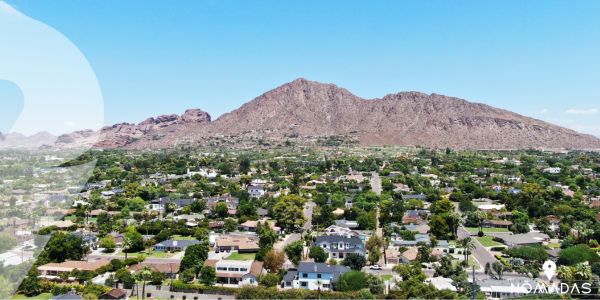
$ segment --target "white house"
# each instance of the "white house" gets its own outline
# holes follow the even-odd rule
[[[545,173],[554,174],[559,174],[561,172],[561,168],[559,167],[551,167],[543,169],[544,174]]]
[[[289,270],[287,274],[284,277],[282,284],[282,288],[291,288],[326,291],[332,289],[333,285],[339,278],[343,274],[351,270],[344,266],[338,265],[332,266],[324,263],[300,262],[297,270]]]
[[[265,194],[265,192],[264,185],[260,184],[256,184],[254,185],[249,185],[247,189],[249,196],[253,198],[259,198],[264,196]]]
[[[214,268],[216,272],[216,283],[226,286],[240,287],[246,285],[251,285],[255,286],[258,285],[259,279],[262,274],[266,272],[263,267],[263,262],[252,260],[219,260],[209,259],[204,262],[204,266],[209,266]]]

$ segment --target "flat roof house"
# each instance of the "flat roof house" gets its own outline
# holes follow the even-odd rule
[[[247,236],[243,236],[225,235],[218,238],[216,242],[216,247],[219,252],[224,252],[237,251],[241,253],[258,252],[260,249],[257,238]]]
[[[216,273],[216,280],[217,284],[226,285],[242,286],[245,285],[257,285],[260,277],[265,271],[263,267],[263,262],[252,260],[219,260],[209,259],[204,262],[204,266],[209,266],[214,268]]]
[[[313,290],[317,290],[319,289],[325,291],[333,289],[334,285],[342,274],[351,271],[348,267],[337,265],[329,265],[324,263],[304,262],[300,262],[297,270],[290,270],[284,277],[282,283],[282,288],[295,288]]]
[[[44,278],[51,280],[60,280],[63,273],[69,273],[76,269],[80,271],[95,271],[102,267],[106,266],[110,264],[110,260],[81,261],[76,261],[71,260],[60,263],[49,263],[38,267],[39,277]],[[76,278],[69,278],[69,280],[73,280]]]
[[[359,254],[363,256],[366,254],[365,246],[360,238],[356,237],[351,237],[331,235],[327,235],[323,236],[316,237],[315,245],[321,247],[327,251],[329,255],[329,258],[340,259],[344,259],[347,254],[354,253]]]
[[[145,266],[149,268],[153,271],[159,272],[163,274],[168,278],[176,278],[179,271],[180,266],[180,262],[168,262],[159,262],[153,263],[143,262],[136,264],[132,265],[127,269],[133,272],[141,271]]]
[[[549,241],[549,236],[543,233],[539,232],[531,232],[527,233],[521,234],[497,233],[488,233],[488,235],[492,236],[499,239],[506,245],[509,247],[514,247],[543,244],[544,242]]]

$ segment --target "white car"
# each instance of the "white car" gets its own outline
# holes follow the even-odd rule
[[[382,267],[379,265],[373,265],[369,267],[371,270],[382,270]]]

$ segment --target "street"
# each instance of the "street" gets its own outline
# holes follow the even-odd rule
[[[481,267],[482,270],[487,263],[493,264],[493,263],[498,261],[475,237],[470,236],[470,234],[462,225],[458,229],[458,238],[463,239],[467,237],[471,237],[473,241],[475,247],[472,251],[473,257],[477,260]]]

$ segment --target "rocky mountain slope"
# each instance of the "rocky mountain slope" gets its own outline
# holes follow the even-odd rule
[[[298,79],[270,91],[211,122],[210,115],[200,110],[189,110],[181,116],[171,115],[152,118],[136,125],[126,123],[104,128],[97,134],[99,139],[97,146],[108,148],[118,147],[135,148],[164,148],[179,144],[201,143],[207,139],[226,136],[238,136],[283,139],[299,137],[351,136],[366,145],[410,145],[441,148],[450,147],[460,149],[507,149],[530,148],[563,149],[600,149],[600,142],[598,138],[490,106],[466,101],[461,99],[434,94],[429,95],[416,92],[404,92],[388,95],[382,98],[368,100],[357,97],[345,89],[332,84],[325,84],[303,79]],[[80,133],[58,137],[58,145],[77,145]]]

